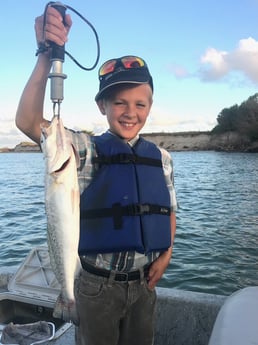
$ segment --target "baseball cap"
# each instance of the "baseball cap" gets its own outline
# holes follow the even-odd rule
[[[149,84],[153,92],[153,83],[152,78],[149,71],[146,62],[142,58],[135,56],[122,56],[124,57],[112,59],[107,61],[100,67],[99,72],[99,80],[100,82],[99,87],[99,91],[95,97],[95,101],[97,101],[103,97],[106,90],[110,88],[115,85],[128,83],[131,84]]]

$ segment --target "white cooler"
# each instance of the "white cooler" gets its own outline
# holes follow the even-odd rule
[[[56,329],[55,338],[59,337],[62,334],[73,324],[69,323],[65,323],[63,320],[52,317],[53,310],[56,299],[60,292],[60,286],[56,279],[51,267],[50,262],[49,255],[47,247],[38,247],[33,249],[24,261],[15,274],[8,283],[8,288],[6,292],[0,293],[0,332],[5,326],[11,322],[15,324],[25,324],[40,321],[46,321],[54,324]]]
[[[215,322],[209,343],[209,345],[258,345],[258,287],[248,287],[234,293],[228,297],[219,312]]]

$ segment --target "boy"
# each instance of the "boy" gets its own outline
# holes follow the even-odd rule
[[[162,276],[170,261],[176,228],[175,212],[176,201],[173,183],[173,171],[170,153],[139,137],[139,132],[144,126],[152,105],[153,82],[145,61],[137,56],[125,56],[107,61],[99,70],[100,87],[95,99],[101,113],[107,117],[109,130],[101,136],[90,136],[81,132],[66,131],[72,138],[74,148],[80,157],[80,165],[77,169],[81,196],[81,231],[79,247],[79,253],[83,267],[77,292],[77,305],[81,324],[76,330],[76,341],[78,345],[153,345],[153,320],[156,297],[155,286]],[[51,65],[49,58],[49,49],[40,53],[35,67],[24,89],[16,114],[16,126],[33,140],[39,144],[41,135],[40,124],[50,124],[43,117],[43,108],[46,86]],[[43,24],[43,16],[36,18],[35,25],[36,36],[38,44],[50,40],[62,46],[67,40],[67,36],[72,23],[70,16],[66,15],[64,27],[60,14],[52,7],[48,7],[44,31]]]

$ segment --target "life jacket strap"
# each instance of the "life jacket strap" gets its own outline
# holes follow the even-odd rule
[[[91,158],[93,163],[109,165],[107,164],[137,164],[148,165],[158,167],[162,167],[162,161],[159,159],[152,158],[139,156],[135,154],[125,153],[119,153],[119,154],[108,156],[102,155],[95,157]]]
[[[131,204],[123,207],[120,203],[114,203],[111,208],[91,209],[81,211],[81,216],[80,214],[81,219],[90,219],[99,218],[112,217],[114,224],[114,229],[122,229],[122,216],[139,216],[151,214],[158,214],[168,216],[172,213],[170,207],[152,204]]]

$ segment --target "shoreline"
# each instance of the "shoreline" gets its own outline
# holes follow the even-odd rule
[[[189,132],[181,132],[167,133],[163,132],[155,133],[141,133],[142,137],[171,152],[176,151],[214,151],[237,152],[245,152],[258,153],[258,141],[251,142],[250,139],[236,132],[228,132],[220,134],[212,134],[208,131],[200,131],[196,132],[193,131]],[[13,148],[4,147],[0,149],[0,153],[10,153],[41,152],[40,146],[32,142],[21,142]]]

